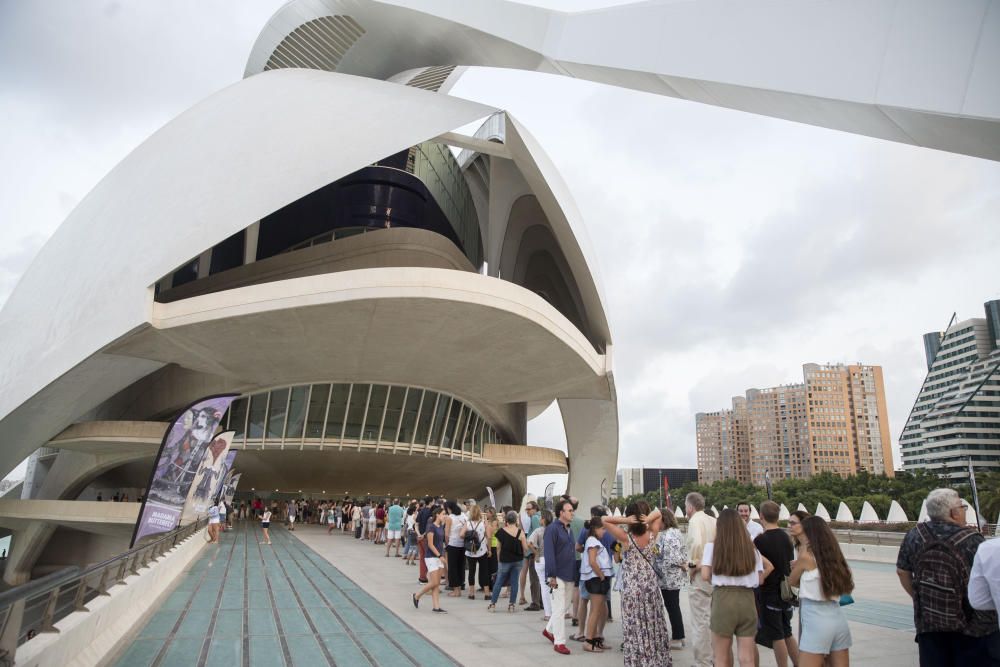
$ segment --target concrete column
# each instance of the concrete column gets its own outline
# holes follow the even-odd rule
[[[13,586],[28,582],[31,578],[31,570],[54,533],[56,528],[56,524],[45,522],[35,522],[28,524],[24,529],[12,531],[11,545],[3,575],[3,579],[6,584]]]
[[[586,511],[592,506],[601,502],[601,483],[605,479],[609,496],[615,480],[618,455],[618,417],[616,401],[595,399],[559,399],[559,407],[562,415],[567,441],[569,473],[568,492],[580,499],[580,511]]]

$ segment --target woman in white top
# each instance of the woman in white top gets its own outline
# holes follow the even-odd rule
[[[773,570],[773,566],[755,549],[745,525],[735,509],[724,509],[717,520],[715,541],[706,543],[702,558],[702,578],[714,586],[710,617],[715,666],[724,667],[731,665],[733,635],[737,636],[737,650],[740,667],[752,667],[754,663],[754,645],[758,619],[754,591]]]
[[[487,533],[486,526],[482,512],[478,505],[474,504],[470,508],[466,522],[461,532],[463,543],[470,533],[474,534],[479,547],[473,551],[465,550],[464,554],[465,562],[468,567],[468,573],[469,599],[475,599],[478,569],[478,584],[480,589],[484,591],[484,600],[489,586],[490,569],[487,558],[488,543],[486,537]]]
[[[269,526],[272,514],[271,511],[265,508],[262,515],[262,521],[261,525],[264,539],[264,543],[270,545],[271,543],[269,536]]]
[[[448,579],[449,597],[460,597],[464,588],[465,560],[464,537],[463,537],[466,521],[461,509],[455,501],[446,502],[447,516],[445,523],[445,531],[447,542]]]
[[[534,567],[539,580],[546,583],[541,586],[541,594],[543,606],[543,620],[547,622],[551,616],[551,592],[547,584],[545,575],[544,544],[544,535],[546,528],[554,521],[554,515],[552,511],[545,509],[540,511],[540,526],[534,530],[528,538],[528,546],[533,556]]]
[[[838,542],[824,519],[813,516],[802,520],[799,552],[789,578],[791,586],[799,586],[800,614],[799,667],[819,667],[823,665],[825,656],[829,655],[831,667],[846,667],[849,663],[849,650],[852,640],[846,618],[840,606],[841,596],[852,592],[854,587],[852,573],[844,558]]]
[[[590,597],[590,611],[585,632],[584,652],[600,652],[604,650],[603,641],[598,641],[598,629],[603,627],[607,609],[605,601],[610,589],[610,578],[613,573],[612,557],[602,541],[605,531],[601,517],[594,517],[584,525],[588,532],[581,561],[580,580]]]

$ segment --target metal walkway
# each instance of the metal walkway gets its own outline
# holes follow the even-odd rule
[[[322,557],[281,528],[271,531],[272,545],[261,544],[259,524],[238,521],[232,531],[222,534],[222,546],[207,545],[202,556],[180,577],[177,585],[116,662],[117,667],[214,665],[235,666],[401,665],[454,667],[457,663],[351,581]]]

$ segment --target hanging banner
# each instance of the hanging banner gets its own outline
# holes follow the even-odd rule
[[[223,499],[227,484],[229,484],[233,475],[233,471],[232,467],[237,451],[230,449],[226,455],[226,460],[223,468],[222,475],[216,483],[212,497],[214,504],[218,504],[219,501]]]
[[[185,408],[165,432],[150,478],[131,542],[130,547],[146,536],[170,531],[180,525],[183,508],[207,449],[214,439],[215,432],[227,409],[237,394],[206,397]]]
[[[551,482],[545,487],[544,497],[544,501],[545,509],[552,511],[554,510],[554,492],[555,482]]]
[[[494,492],[491,486],[487,486],[486,489],[488,494],[490,505],[495,508],[499,513],[499,508],[497,507]]]
[[[669,479],[667,477],[663,477],[663,483],[664,503],[667,508],[673,513],[673,508],[672,499],[670,495]]]
[[[227,463],[231,464],[230,453],[235,458],[235,452],[230,452],[231,443],[235,434],[232,430],[216,435],[205,449],[203,457],[196,473],[182,511],[181,523],[185,524],[196,520],[207,513],[209,508],[216,503],[215,499],[224,477],[228,470]]]
[[[233,501],[242,473],[231,474],[233,473],[231,471],[229,480],[226,484],[223,490],[223,497],[226,503],[231,505]]]

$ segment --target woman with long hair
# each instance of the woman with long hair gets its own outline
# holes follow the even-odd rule
[[[492,592],[488,611],[495,611],[495,607],[502,588],[506,585],[510,585],[510,602],[508,606],[508,612],[514,612],[518,589],[518,576],[528,549],[525,536],[520,524],[518,513],[511,509],[505,515],[505,525],[496,534],[499,546],[498,558],[499,562],[498,574]]]
[[[486,525],[480,507],[476,504],[472,504],[469,510],[466,526],[462,531],[462,538],[465,546],[470,546],[466,541],[470,533],[474,534],[479,547],[474,551],[465,550],[464,555],[468,568],[469,599],[475,599],[477,576],[478,569],[478,587],[485,592],[489,588],[490,578],[490,572],[487,555],[488,547]]]
[[[811,516],[809,513],[803,510],[797,510],[791,513],[787,521],[788,530],[795,549],[799,548],[803,533],[802,526],[802,521]]]
[[[667,512],[661,515],[661,527],[657,534],[656,543],[657,561],[659,565],[659,584],[661,593],[671,626],[671,649],[685,648],[685,632],[679,598],[680,590],[688,576],[688,550],[673,513]]]
[[[428,583],[418,592],[412,596],[412,601],[415,608],[419,608],[419,598],[428,592],[432,595],[433,607],[432,611],[440,613],[446,612],[440,606],[440,585],[442,572],[446,567],[444,520],[444,507],[437,506],[432,509],[432,524],[429,524],[426,534],[426,552],[425,561],[427,568]]]
[[[449,597],[460,597],[464,588],[465,560],[464,535],[466,520],[459,505],[453,499],[446,502],[447,513],[445,523],[445,531],[447,542],[448,568],[448,579]]]
[[[587,536],[581,561],[580,581],[590,596],[590,612],[585,630],[585,639],[584,652],[600,652],[604,650],[602,633],[606,614],[605,600],[610,591],[610,578],[613,572],[611,555],[602,541],[605,531],[601,517],[593,517],[585,525]]]
[[[829,654],[831,667],[846,667],[849,663],[849,650],[852,640],[846,618],[840,606],[840,596],[853,592],[854,586],[852,573],[843,555],[836,537],[823,518],[814,516],[803,519],[801,523],[802,532],[798,556],[789,578],[791,585],[799,587],[800,612],[799,667],[819,667],[823,665],[825,657]]]
[[[604,527],[623,545],[624,553],[621,571],[624,663],[626,667],[668,667],[672,664],[669,645],[669,633],[663,611],[662,597],[659,591],[659,579],[654,566],[653,532],[650,528],[660,520],[660,510],[651,511],[645,500],[628,504],[622,517],[603,516],[602,520]]]
[[[758,618],[754,591],[774,568],[755,548],[745,524],[735,509],[724,509],[717,520],[715,541],[706,543],[702,558],[702,578],[714,586],[711,605],[710,620],[715,666],[720,667],[732,666],[732,636],[737,636],[737,650],[740,667],[752,667],[754,663],[754,649]]]

